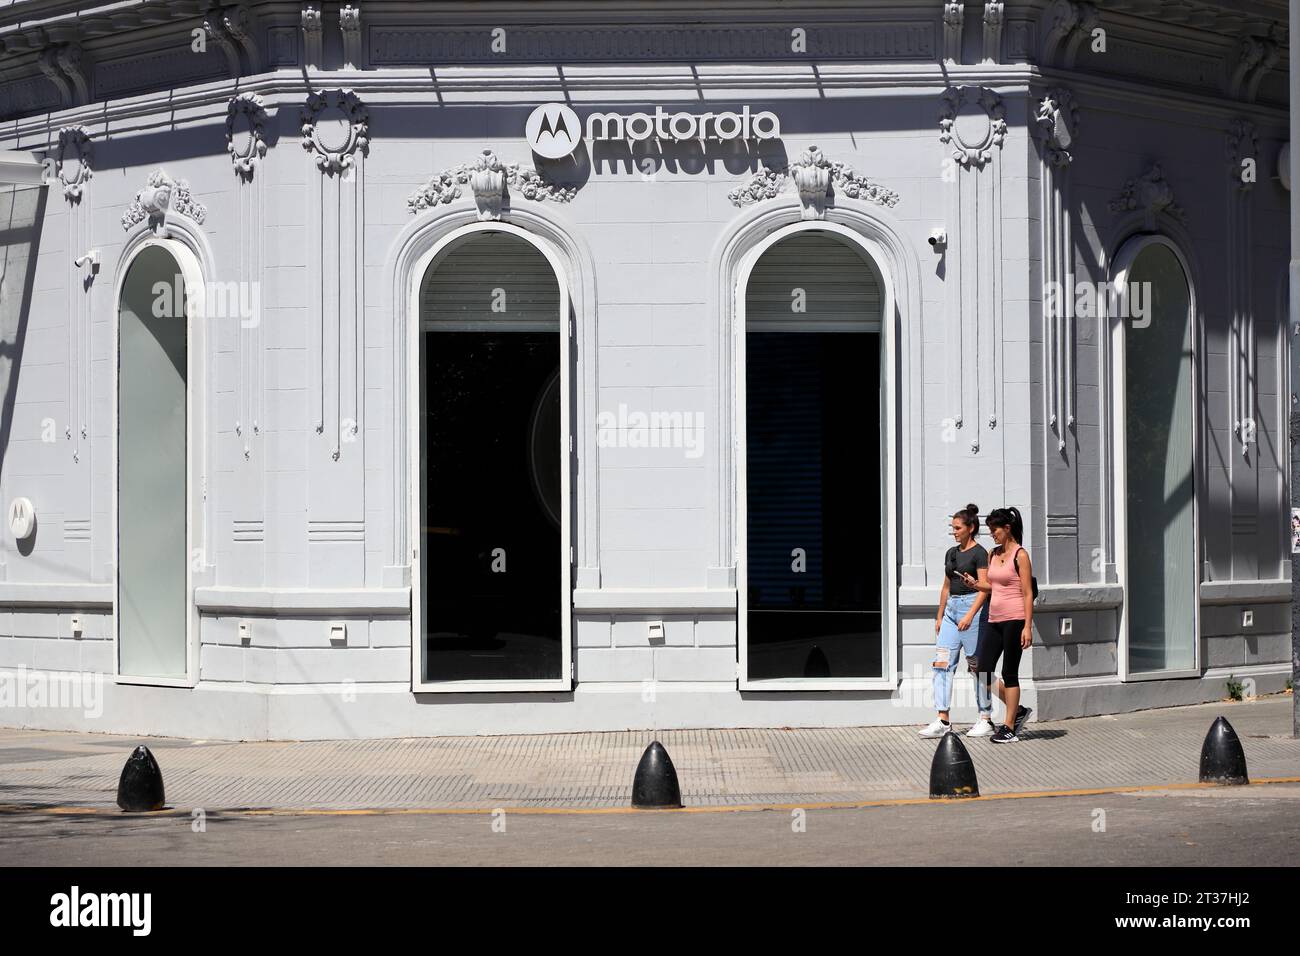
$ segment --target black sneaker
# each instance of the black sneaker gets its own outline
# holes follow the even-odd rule
[[[1013,730],[1005,725],[1001,725],[991,738],[991,743],[1005,743],[1016,742],[1020,739],[1016,735]]]
[[[1025,723],[1034,709],[1021,706],[1019,706],[1013,725],[1013,731],[1017,736],[1021,731]]]

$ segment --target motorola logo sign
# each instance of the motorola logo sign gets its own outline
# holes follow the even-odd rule
[[[581,123],[576,113],[565,104],[542,104],[531,113],[526,124],[526,137],[533,152],[544,158],[558,159],[573,153],[581,139]]]
[[[585,137],[589,142],[624,141],[643,141],[654,137],[660,140],[683,142],[701,139],[731,140],[736,139],[772,139],[781,137],[780,119],[769,111],[753,112],[745,105],[740,112],[728,112],[695,114],[686,112],[666,113],[658,106],[653,114],[640,112],[628,114],[592,113],[586,118]],[[526,125],[526,136],[533,151],[541,157],[555,159],[571,154],[576,148],[585,131],[574,110],[563,104],[542,104],[531,113]]]

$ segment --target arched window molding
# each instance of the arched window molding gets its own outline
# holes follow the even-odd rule
[[[205,235],[190,221],[177,218],[151,228],[146,221],[129,233],[120,254],[114,280],[110,332],[113,354],[110,388],[110,455],[111,487],[109,549],[108,562],[114,586],[113,644],[114,676],[116,682],[192,687],[199,681],[199,613],[194,589],[210,582],[212,570],[209,534],[213,503],[206,493],[209,457],[208,387],[211,380],[211,363],[203,314],[207,279],[212,273],[212,251]],[[190,557],[186,573],[187,637],[187,676],[180,679],[138,677],[119,674],[117,593],[118,589],[118,372],[119,312],[124,284],[134,260],[148,248],[161,248],[171,256],[181,271],[187,303],[187,526],[187,550]]]
[[[1121,224],[1121,239],[1105,269],[1115,293],[1118,315],[1105,317],[1103,376],[1109,387],[1104,390],[1103,428],[1109,439],[1101,444],[1107,459],[1101,471],[1106,549],[1102,566],[1107,582],[1118,582],[1122,590],[1117,654],[1118,672],[1122,681],[1174,678],[1201,675],[1201,582],[1210,572],[1200,525],[1208,479],[1205,445],[1210,426],[1204,389],[1205,328],[1198,293],[1200,286],[1197,264],[1184,250],[1195,248],[1187,234],[1174,222],[1161,222],[1162,232],[1144,231],[1145,221],[1140,215]],[[1130,678],[1128,646],[1129,576],[1127,572],[1126,422],[1125,351],[1126,316],[1130,314],[1129,275],[1142,252],[1157,245],[1166,247],[1178,261],[1188,284],[1188,309],[1191,323],[1193,428],[1192,445],[1194,570],[1195,666],[1190,669],[1143,673]]]
[[[412,525],[411,438],[415,424],[412,388],[419,388],[411,350],[420,319],[414,296],[435,249],[476,227],[510,231],[540,248],[563,279],[570,306],[574,402],[572,412],[577,468],[573,488],[574,587],[579,590],[600,588],[598,471],[596,438],[597,358],[596,291],[591,252],[564,221],[552,213],[518,206],[511,209],[506,221],[481,223],[473,201],[461,200],[420,214],[403,229],[391,247],[387,268],[387,314],[392,316],[391,337],[386,344],[392,361],[393,413],[380,465],[390,474],[388,511],[393,517],[384,586],[410,586],[413,548]]]
[[[782,196],[736,222],[715,247],[716,280],[711,289],[710,314],[720,316],[710,358],[715,372],[714,418],[719,424],[711,461],[710,485],[715,493],[714,563],[709,567],[707,583],[712,588],[736,589],[741,495],[738,478],[738,416],[744,412],[737,404],[737,338],[744,333],[744,297],[750,271],[765,250],[780,240],[805,229],[829,231],[874,263],[881,276],[885,293],[882,326],[886,463],[884,481],[886,492],[885,593],[881,608],[887,634],[882,678],[831,683],[826,681],[804,684],[822,690],[867,690],[895,688],[899,661],[899,608],[920,599],[933,603],[925,588],[922,481],[913,480],[924,474],[923,359],[921,352],[922,307],[918,261],[894,224],[877,212],[837,205],[827,208],[825,220],[804,220],[798,199]]]

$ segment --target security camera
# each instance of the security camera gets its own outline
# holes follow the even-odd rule
[[[942,251],[946,248],[948,240],[946,230],[941,227],[931,231],[927,241],[936,251]]]

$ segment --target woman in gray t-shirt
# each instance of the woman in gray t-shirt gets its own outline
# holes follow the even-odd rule
[[[972,673],[975,678],[974,660],[986,614],[987,594],[976,585],[987,584],[988,552],[974,540],[978,527],[978,507],[971,504],[951,516],[951,526],[955,544],[945,555],[944,583],[941,590],[939,611],[935,621],[936,647],[933,669],[933,684],[937,719],[919,732],[922,737],[939,737],[951,731],[950,712],[953,677],[963,648]],[[976,677],[975,682],[979,719],[966,736],[987,736],[993,732],[991,720],[991,701]]]

